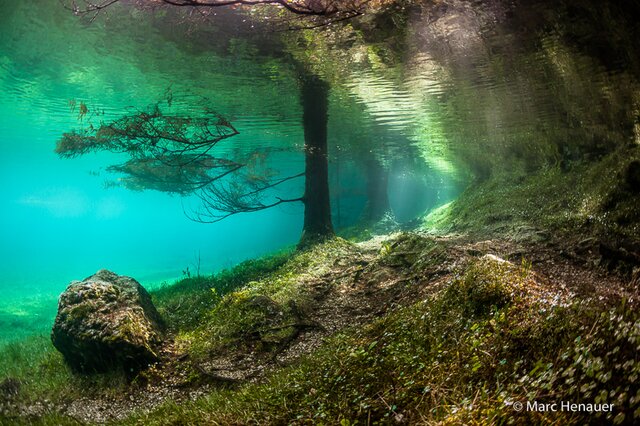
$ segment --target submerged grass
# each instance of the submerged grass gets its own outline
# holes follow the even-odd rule
[[[640,211],[638,207],[640,180],[640,152],[636,147],[626,150],[619,150],[596,162],[576,164],[566,171],[556,167],[518,178],[497,176],[472,186],[453,202],[434,211],[426,217],[423,226],[428,229],[442,232],[459,231],[482,235],[508,235],[525,238],[535,237],[535,230],[526,227],[561,233],[565,236],[597,236],[608,239],[622,238],[637,241],[640,234]]]
[[[303,303],[302,288],[299,278],[303,275],[321,275],[330,270],[332,263],[353,246],[342,239],[336,239],[303,252],[287,251],[263,258],[244,262],[232,269],[223,271],[213,276],[189,278],[151,292],[153,300],[172,331],[178,333],[178,341],[183,343],[189,338],[188,349],[194,356],[204,353],[203,347],[210,348],[225,341],[234,341],[244,333],[266,324],[272,316],[271,308],[275,306],[283,315],[279,315],[279,320],[286,321],[299,311],[294,303]],[[55,350],[47,333],[0,346],[0,403],[7,418],[0,415],[0,422],[15,424],[66,424],[71,421],[55,414],[44,415],[49,409],[83,397],[116,395],[127,391],[129,381],[123,372],[87,376],[73,373],[66,365],[60,353]],[[258,295],[269,301],[263,311],[245,303],[250,300],[255,301]],[[277,343],[282,336],[262,334],[261,340],[267,342],[271,337]],[[13,406],[22,407],[20,412],[11,412]],[[23,407],[34,407],[33,413]]]
[[[321,348],[286,367],[275,371],[258,383],[218,389],[192,402],[167,401],[150,412],[141,412],[114,424],[135,425],[244,424],[444,424],[573,424],[596,423],[631,424],[640,421],[640,314],[634,304],[623,301],[615,307],[550,295],[525,262],[518,266],[488,255],[469,264],[460,263],[441,290],[415,304],[395,311],[367,325],[344,330],[328,339]],[[291,251],[244,263],[214,276],[189,278],[152,292],[152,299],[176,336],[176,341],[195,363],[239,351],[271,355],[294,334],[290,325],[300,321],[309,300],[309,283],[326,280],[343,260],[357,254],[357,247],[339,237],[302,252]],[[530,227],[534,236],[539,228],[566,233],[582,232],[633,238],[639,221],[633,190],[626,182],[626,171],[635,160],[614,155],[593,166],[578,166],[572,171],[551,170],[508,184],[495,178],[428,217],[426,225],[448,230],[465,230],[477,234],[515,232]],[[0,347],[0,404],[11,404],[10,388],[18,383],[20,401],[41,404],[47,400],[59,405],[86,395],[116,395],[129,387],[122,374],[82,376],[72,374],[45,335]],[[425,266],[421,259],[440,262],[439,244],[415,245],[410,234],[406,234],[400,250],[391,242],[382,243],[378,259],[381,265],[404,267],[419,275]],[[514,403],[545,403],[564,402],[614,405],[613,411],[593,412],[514,410]],[[40,407],[38,417],[0,418],[13,424],[64,425],[76,422]]]
[[[267,376],[259,383],[249,383],[233,388],[219,388],[194,401],[167,401],[150,412],[140,412],[113,424],[136,425],[245,424],[540,424],[583,424],[589,422],[632,424],[640,419],[640,364],[637,358],[640,347],[640,315],[635,307],[624,302],[616,308],[552,295],[537,279],[526,262],[518,266],[490,255],[457,267],[441,290],[414,304],[395,311],[364,326],[347,329],[328,339],[320,349]],[[165,310],[175,305],[172,326],[179,329],[179,340],[196,360],[231,350],[270,350],[246,344],[248,336],[259,334],[260,345],[283,338],[264,330],[292,320],[292,301],[304,308],[307,283],[331,273],[337,262],[354,253],[354,245],[337,238],[306,251],[244,264],[209,281],[187,280],[153,294],[159,306]],[[95,392],[121,392],[128,386],[114,376],[72,376],[45,337],[3,348],[0,352],[1,377],[17,378],[23,386],[20,397],[39,403],[52,397],[57,403]],[[515,411],[513,403],[527,401],[614,404],[613,412],[594,413]],[[28,422],[22,417],[23,424],[62,425],[73,422],[52,412]],[[198,318],[180,319],[185,300],[203,301],[207,298]],[[382,247],[381,259],[391,258]]]
[[[107,397],[111,394],[116,395],[126,389],[129,380],[123,372],[87,376],[73,373],[66,365],[61,354],[53,347],[48,332],[51,327],[42,327],[47,329],[46,334],[37,334],[6,343],[0,347],[0,406],[5,405],[3,411],[9,411],[17,396],[23,406],[34,405],[36,411],[46,411],[47,407],[42,405],[46,400],[52,407],[83,396],[100,395]],[[269,275],[282,266],[290,256],[290,252],[284,252],[255,260],[246,261],[233,268],[208,277],[189,278],[151,292],[154,302],[172,330],[192,330],[198,325],[205,313],[209,312],[220,299],[216,294],[225,294],[243,286],[249,282]],[[66,424],[55,417],[41,419],[42,424]],[[3,419],[0,414],[0,424],[17,424],[19,418]],[[28,412],[23,413],[17,412],[12,414],[29,416]]]
[[[49,332],[53,323],[57,307],[57,299],[53,296],[45,296],[43,297],[34,297],[26,300],[16,301],[5,301],[0,307],[0,346],[5,343],[22,340],[26,337]]]
[[[237,291],[222,295],[214,288],[210,297],[217,299],[214,307],[203,316],[197,328],[182,330],[178,335],[176,341],[191,354],[194,360],[202,360],[218,353],[233,350],[268,352],[276,350],[296,332],[295,325],[302,321],[308,300],[308,289],[305,282],[329,273],[335,262],[353,253],[353,245],[340,238],[336,238],[315,246],[307,250],[293,253],[286,262],[269,274],[248,282]]]
[[[0,348],[0,377],[4,380],[10,379],[17,380],[22,390],[28,390],[30,396],[38,396],[43,392],[56,391],[61,388],[69,377],[68,372],[62,361],[62,357],[53,347],[48,336],[33,336],[18,342],[10,342]]]
[[[219,302],[219,297],[231,292],[245,285],[249,282],[260,279],[271,274],[285,264],[292,254],[292,250],[287,250],[276,254],[257,259],[245,261],[230,269],[226,269],[211,276],[202,276],[183,279],[175,284],[166,286],[151,292],[153,302],[167,323],[170,329],[174,331],[180,330],[184,331],[196,328],[200,323],[201,318]]]
[[[168,402],[150,413],[141,413],[124,421],[126,425],[211,424],[338,424],[342,425],[404,423],[413,424],[579,424],[594,421],[632,424],[640,415],[640,395],[637,381],[640,374],[637,351],[640,340],[640,319],[637,311],[625,305],[612,309],[576,301],[563,304],[545,301],[529,289],[537,287],[528,269],[489,259],[482,259],[473,264],[450,283],[445,290],[428,299],[384,317],[364,327],[347,330],[333,337],[317,352],[267,378],[263,383],[245,385],[235,390],[218,390],[199,400],[187,403]],[[562,400],[587,403],[614,403],[615,411],[608,413],[588,413],[515,411],[512,403],[528,401],[553,402]]]
[[[57,424],[70,424],[69,419],[63,421],[61,416],[53,414],[40,420],[42,412],[55,412],[54,407],[82,397],[101,395],[107,397],[117,395],[126,389],[127,381],[124,372],[116,372],[86,376],[72,373],[64,362],[61,354],[54,349],[48,336],[33,336],[18,342],[9,343],[0,348],[0,420],[0,424]]]

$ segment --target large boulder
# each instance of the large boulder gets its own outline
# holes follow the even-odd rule
[[[102,270],[84,280],[72,282],[60,296],[58,310],[51,336],[53,344],[64,356],[68,364],[74,369],[84,372],[101,372],[122,367],[127,371],[136,371],[158,360],[158,351],[163,339],[163,323],[146,290],[135,280],[129,277],[121,276],[107,270]]]

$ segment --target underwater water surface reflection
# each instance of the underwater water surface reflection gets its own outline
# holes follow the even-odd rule
[[[1,0],[0,77],[0,150],[0,242],[0,316],[1,340],[46,331],[54,315],[57,296],[71,280],[82,279],[103,268],[134,277],[149,288],[196,272],[206,274],[296,244],[302,227],[302,204],[288,205],[251,214],[234,216],[222,222],[211,224],[193,223],[185,215],[198,201],[151,191],[135,192],[112,184],[117,178],[105,170],[115,161],[113,154],[93,154],[70,160],[60,159],[53,150],[62,133],[117,117],[132,109],[142,109],[164,97],[169,89],[177,94],[175,103],[185,111],[199,107],[203,99],[232,121],[241,134],[221,146],[221,155],[244,155],[258,147],[268,154],[269,167],[283,174],[299,173],[304,166],[302,116],[296,79],[283,59],[256,56],[239,45],[224,56],[187,50],[168,40],[151,18],[132,25],[114,19],[88,24],[56,5],[47,6],[51,13],[42,14],[32,1],[16,3]],[[330,172],[333,188],[335,224],[340,228],[356,225],[366,204],[363,173],[355,162],[363,152],[378,156],[383,163],[388,156],[414,157],[416,148],[406,134],[416,135],[394,102],[382,108],[365,96],[332,94],[330,109]],[[411,195],[424,201],[420,208],[428,209],[452,198],[457,190],[443,177],[446,168],[433,172],[439,175],[440,194]],[[415,209],[405,214],[396,196],[396,207],[403,221],[424,212]],[[303,182],[300,178],[287,187],[292,192],[302,192]],[[89,112],[82,116],[73,106],[83,102]],[[390,86],[394,98],[403,99],[404,91]],[[176,61],[191,64],[176,70]],[[404,191],[393,188],[391,196]]]

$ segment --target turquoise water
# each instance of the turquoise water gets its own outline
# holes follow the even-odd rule
[[[150,288],[180,278],[186,270],[207,274],[295,244],[300,236],[303,208],[297,204],[232,217],[220,223],[204,224],[190,221],[183,212],[197,205],[197,200],[150,191],[136,192],[106,184],[115,178],[104,169],[119,158],[112,154],[92,154],[71,160],[62,160],[53,151],[56,142],[64,132],[124,114],[131,107],[142,109],[172,91],[178,108],[187,111],[205,102],[230,119],[241,134],[220,148],[224,154],[240,156],[257,148],[267,151],[269,164],[284,176],[303,170],[303,132],[297,86],[291,67],[285,60],[257,54],[239,42],[230,45],[223,56],[190,43],[169,41],[169,35],[159,22],[141,17],[138,12],[117,12],[91,23],[79,19],[57,5],[33,1],[0,2],[2,33],[0,44],[0,192],[0,340],[46,330],[55,312],[56,298],[71,280],[81,279],[103,268],[134,277]],[[355,140],[377,135],[379,140],[392,141],[399,147],[411,146],[401,119],[384,112],[395,109],[395,104],[367,113],[356,97],[333,92],[330,110],[330,178],[334,199],[334,223],[340,229],[355,224],[365,204],[362,171],[352,163],[358,157]],[[400,220],[407,221],[450,199],[457,190],[441,169],[424,174],[403,158],[413,158],[411,148],[404,149],[390,165],[390,202]],[[84,102],[91,112],[80,121],[69,101]],[[292,193],[302,193],[303,180],[299,179],[284,189]],[[90,117],[98,110],[104,110],[104,118]]]
[[[198,199],[151,191],[131,191],[113,184],[119,178],[105,169],[124,160],[121,155],[103,153],[62,160],[53,151],[62,133],[108,121],[172,97],[172,108],[184,115],[196,115],[209,107],[230,120],[240,133],[216,146],[216,156],[245,160],[256,153],[276,178],[299,173],[304,170],[304,134],[300,93],[300,68],[325,79],[330,86],[328,110],[329,180],[333,223],[339,232],[360,224],[367,202],[367,164],[377,164],[388,173],[386,193],[397,221],[416,224],[423,215],[455,198],[466,186],[489,178],[520,181],[529,174],[557,168],[568,170],[576,162],[596,160],[617,148],[640,142],[638,66],[633,22],[628,26],[626,9],[590,0],[577,9],[569,2],[531,6],[509,1],[470,2],[450,0],[435,8],[431,2],[416,2],[416,7],[388,12],[393,19],[359,23],[322,33],[253,31],[244,16],[228,10],[217,17],[187,18],[171,8],[149,11],[124,6],[111,8],[93,21],[75,16],[56,2],[0,0],[0,341],[47,330],[55,312],[55,299],[71,280],[82,279],[103,268],[134,277],[150,288],[181,278],[186,270],[209,274],[240,262],[297,244],[303,224],[303,206],[299,203],[232,217],[214,224],[195,223],[184,214],[198,208]],[[302,196],[304,180],[292,180],[271,195],[289,198]],[[82,117],[70,105],[87,105],[88,113]]]
[[[152,191],[134,192],[121,188],[105,188],[104,167],[110,164],[110,155],[93,155],[73,160],[60,160],[52,150],[62,133],[80,125],[68,106],[69,99],[81,99],[93,106],[98,104],[114,116],[129,105],[143,107],[171,84],[171,78],[164,78],[162,69],[145,71],[133,35],[125,36],[123,43],[133,43],[122,51],[94,42],[105,35],[97,25],[86,29],[65,12],[53,7],[53,16],[36,17],[38,12],[3,1],[3,35],[0,86],[4,95],[0,101],[0,148],[2,152],[0,172],[0,288],[3,296],[0,302],[0,317],[23,316],[42,305],[49,314],[57,296],[71,280],[84,278],[102,267],[134,277],[149,286],[180,278],[188,266],[195,273],[199,261],[202,273],[209,273],[296,243],[301,227],[301,207],[273,210],[231,218],[223,223],[204,225],[187,220],[182,208],[191,201]],[[299,130],[285,125],[270,134],[260,132],[257,127],[240,141],[253,143],[259,131],[263,139],[278,139],[278,130],[299,137]],[[244,130],[243,122],[253,122],[251,115],[235,120],[237,126]],[[170,49],[155,52],[159,56],[173,54]],[[267,117],[261,120],[269,127]],[[3,328],[12,322],[6,319]]]
[[[171,82],[160,75],[164,71],[145,72],[132,36],[122,38],[130,47],[117,48],[96,43],[104,34],[98,26],[84,28],[63,10],[52,7],[53,16],[38,17],[38,12],[3,1],[3,30],[0,115],[1,181],[0,206],[0,289],[3,295],[0,307],[1,318],[8,317],[1,327],[10,326],[12,314],[23,318],[40,306],[50,315],[56,297],[71,280],[84,278],[102,267],[135,277],[150,286],[179,278],[187,267],[194,272],[199,258],[202,273],[209,273],[296,242],[301,224],[299,209],[273,210],[245,217],[230,218],[226,223],[205,225],[192,222],[185,217],[180,198],[152,192],[133,192],[120,188],[105,189],[104,167],[111,163],[108,155],[93,155],[74,160],[63,161],[52,152],[56,141],[62,133],[80,125],[67,106],[70,99],[81,99],[89,104],[98,103],[114,115],[129,105],[145,106],[156,92],[164,92]],[[83,37],[73,36],[82,31]]]

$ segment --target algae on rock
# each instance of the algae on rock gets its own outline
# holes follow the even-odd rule
[[[107,270],[102,270],[84,280],[72,282],[60,297],[58,312],[51,334],[53,344],[64,356],[67,363],[74,369],[84,372],[97,372],[120,368],[130,371],[138,370],[153,362],[158,360],[158,351],[163,340],[164,325],[147,292],[137,281],[129,277],[120,276]]]

